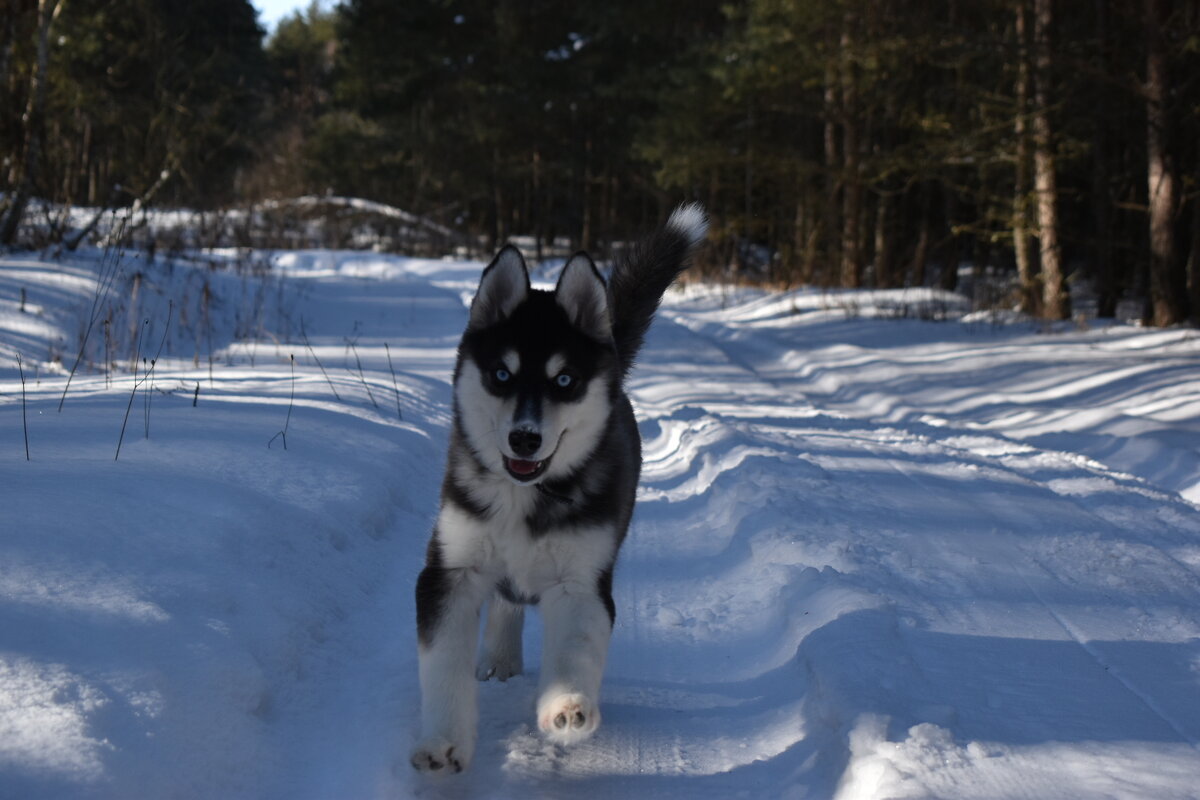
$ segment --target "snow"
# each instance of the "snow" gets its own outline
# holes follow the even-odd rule
[[[0,264],[0,797],[355,797],[1138,798],[1200,798],[1200,353],[1194,332],[1118,325],[1044,327],[969,315],[961,297],[931,291],[778,293],[695,284],[669,294],[630,383],[646,447],[640,502],[616,577],[617,620],[602,699],[604,722],[594,739],[566,750],[544,742],[531,722],[540,637],[535,613],[526,635],[528,675],[482,685],[479,751],[468,774],[429,782],[406,765],[418,715],[413,590],[436,505],[449,418],[449,372],[482,262],[328,251],[199,253],[171,260],[86,251],[55,262],[17,253]],[[57,406],[100,286],[101,313],[60,413]],[[140,329],[144,356],[165,342],[151,378],[128,371]],[[24,362],[31,461],[25,460],[18,353]]]

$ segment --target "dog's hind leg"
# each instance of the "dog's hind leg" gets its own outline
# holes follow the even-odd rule
[[[540,606],[544,622],[544,644],[537,707],[538,728],[551,740],[563,744],[570,744],[585,739],[593,733],[600,723],[599,694],[612,628],[612,621],[604,602],[595,590],[585,585],[561,584],[542,595]]]
[[[511,602],[496,591],[489,600],[481,652],[476,668],[476,677],[483,682],[492,678],[503,681],[523,672],[522,637],[524,618],[524,607]]]

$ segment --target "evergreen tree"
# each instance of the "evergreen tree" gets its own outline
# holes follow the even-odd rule
[[[1145,299],[1150,321],[1174,325],[1200,306],[1200,3],[1037,0],[718,0],[566,4],[544,0],[348,0],[336,6],[314,4],[284,20],[266,43],[247,0],[182,5],[162,0],[28,0],[0,18],[0,102],[21,112],[0,117],[0,233],[14,230],[25,197],[94,205],[148,198],[200,207],[330,191],[392,203],[468,234],[486,248],[517,234],[533,235],[538,250],[561,239],[603,251],[649,228],[682,198],[700,199],[713,217],[708,261],[740,279],[847,286],[935,285],[960,289],[959,274],[1012,286],[1006,303],[1058,320],[1077,307],[1112,316],[1126,299]]]

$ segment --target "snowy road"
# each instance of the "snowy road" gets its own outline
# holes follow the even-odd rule
[[[1200,509],[1183,498],[1200,486],[1200,346],[1184,333],[1118,328],[1040,335],[1024,328],[863,316],[878,297],[862,293],[851,316],[813,292],[783,296],[693,288],[669,297],[630,385],[646,446],[640,503],[616,578],[617,622],[603,696],[604,725],[593,739],[568,751],[545,744],[530,723],[540,637],[535,616],[526,637],[528,675],[482,686],[480,746],[469,774],[437,782],[420,778],[406,766],[417,710],[412,591],[437,499],[454,348],[480,264],[326,254],[285,254],[276,260],[312,348],[296,343],[296,399],[286,451],[264,445],[281,424],[291,388],[287,344],[231,344],[212,376],[184,359],[164,370],[163,384],[202,385],[200,405],[183,389],[159,400],[153,436],[132,441],[114,465],[111,440],[130,391],[91,375],[60,417],[52,413],[63,381],[48,376],[32,389],[34,462],[17,460],[16,377],[7,356],[39,334],[0,305],[0,414],[8,521],[0,538],[0,797],[398,797],[929,798],[1200,798]],[[17,291],[0,263],[0,304]]]

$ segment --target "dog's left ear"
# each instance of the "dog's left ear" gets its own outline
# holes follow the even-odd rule
[[[573,256],[563,269],[555,291],[555,300],[575,326],[599,341],[611,339],[612,333],[606,286],[594,264],[586,253],[580,252]]]

